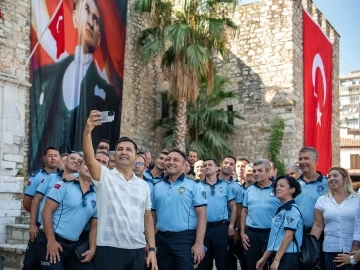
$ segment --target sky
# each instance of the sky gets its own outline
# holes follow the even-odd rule
[[[360,70],[360,0],[313,0],[314,3],[340,35],[340,75],[347,74],[355,70]],[[240,3],[245,4],[254,2],[258,2],[258,0],[239,0]]]
[[[313,0],[314,3],[340,35],[340,75],[347,74],[355,70],[360,70],[360,0]]]

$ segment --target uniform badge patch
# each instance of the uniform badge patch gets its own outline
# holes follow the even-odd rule
[[[178,190],[179,194],[182,195],[185,191],[185,187],[181,186]]]
[[[275,195],[274,190],[273,190],[268,194],[272,197],[276,196]]]
[[[27,181],[27,186],[30,186],[31,184],[31,182],[29,181]]]
[[[219,187],[219,193],[222,194],[223,192],[223,187]]]
[[[54,187],[56,189],[58,189],[62,186],[59,184],[55,184]]]
[[[202,195],[205,200],[206,200],[206,192],[204,191],[202,191]]]
[[[294,218],[287,216],[286,218],[286,222],[289,227],[293,222],[294,220]]]
[[[274,221],[277,222],[281,221],[283,218],[283,214],[282,213],[278,213],[280,214],[276,215]]]
[[[95,200],[91,200],[91,203],[94,210],[96,206],[96,201]]]
[[[321,185],[317,187],[317,192],[321,195],[323,195],[323,193],[325,189],[326,188],[322,185]]]

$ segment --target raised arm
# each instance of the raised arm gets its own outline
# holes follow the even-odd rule
[[[94,127],[98,126],[102,124],[103,123],[99,122],[101,119],[101,114],[98,110],[95,110],[91,111],[86,124],[85,129],[83,133],[83,145],[84,159],[87,166],[93,179],[96,181],[100,181],[101,171],[101,166],[99,162],[95,160],[94,149],[92,143],[92,137],[91,133],[94,128]]]

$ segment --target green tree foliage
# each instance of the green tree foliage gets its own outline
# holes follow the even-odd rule
[[[215,75],[214,85],[210,94],[207,93],[205,81],[201,85],[199,95],[196,101],[187,105],[187,124],[189,128],[186,137],[186,150],[197,150],[200,158],[204,159],[210,157],[220,160],[224,155],[232,153],[228,141],[229,136],[233,135],[237,128],[234,124],[235,119],[244,119],[238,112],[225,110],[218,106],[227,99],[236,97],[236,93],[232,91],[228,92],[224,91],[224,88],[229,82],[228,78],[219,75]],[[166,135],[163,141],[164,147],[170,148],[176,146],[174,138],[175,121],[174,117],[170,117],[157,120],[154,123],[154,128],[163,127]],[[172,102],[171,106],[174,112],[176,111],[177,102]],[[162,94],[166,97],[166,91]]]
[[[187,103],[196,101],[198,97],[201,81],[207,81],[206,89],[209,93],[214,87],[215,70],[212,58],[215,52],[220,53],[225,60],[228,53],[228,41],[229,31],[236,28],[235,24],[226,16],[229,12],[229,7],[235,6],[237,0],[167,0],[135,0],[135,10],[141,14],[149,14],[151,25],[142,31],[138,39],[140,55],[146,63],[157,57],[161,58],[161,67],[168,77],[170,85],[168,95],[170,100],[176,101],[177,105],[174,129],[174,139],[176,146],[185,151],[186,138],[188,131],[186,116]]]
[[[278,170],[278,175],[283,175],[285,172],[285,167],[284,163],[280,160],[280,153],[282,145],[282,143],[284,135],[285,124],[283,119],[281,118],[275,118],[272,123],[271,127],[272,127],[268,149],[270,156],[270,160],[274,162]]]

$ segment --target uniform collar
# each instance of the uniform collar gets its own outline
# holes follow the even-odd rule
[[[179,181],[183,181],[185,179],[185,175],[186,174],[182,173],[175,182],[181,180]],[[164,177],[164,182],[171,184],[169,180],[169,175],[168,175]]]
[[[122,177],[123,178],[125,179],[122,173],[117,170],[115,166],[111,171],[112,171],[116,174],[120,174]],[[133,175],[132,179],[129,180],[133,180],[137,177],[136,176],[133,171],[132,175]]]
[[[145,171],[150,174],[153,179],[156,178],[161,179],[165,177],[165,175],[163,171],[159,176],[155,177],[153,175],[151,172],[151,170],[154,168],[149,168]]]
[[[291,200],[287,202],[279,207],[276,213],[277,214],[283,209],[287,211],[291,210],[291,209],[293,205],[294,203],[295,205],[295,200]]]
[[[219,177],[220,174],[217,174],[217,178],[228,183],[232,182],[233,180],[234,182],[234,178],[232,178],[232,175],[229,180],[225,179]]]
[[[89,193],[95,192],[96,193],[94,186],[93,182],[92,184],[91,182],[89,190],[84,194],[82,195],[85,195]],[[78,185],[81,190],[80,184],[80,181],[71,181],[73,183]],[[64,179],[61,181],[66,182],[70,182],[70,181],[64,180]]]
[[[259,186],[257,182],[254,182],[256,183],[252,184],[258,188],[263,189],[269,188],[273,188],[274,184],[272,181],[271,184],[268,186],[266,186],[262,188]]]
[[[215,185],[212,185],[206,181],[206,177],[203,181],[202,179],[202,183],[209,185],[211,187],[217,185],[215,184],[219,184],[223,182],[224,181],[219,178],[217,178],[217,181],[213,184]]]
[[[45,170],[45,166],[43,166],[41,170],[41,173],[46,173],[47,174],[54,173],[58,173],[63,172],[61,171],[57,168],[56,172],[48,172]]]
[[[322,181],[324,177],[321,172],[317,171],[316,171],[319,175],[319,177],[315,180],[309,181],[311,182],[307,182],[304,180],[304,176],[303,174],[299,177],[299,181],[302,181],[306,183],[307,184],[318,182],[322,182]]]

